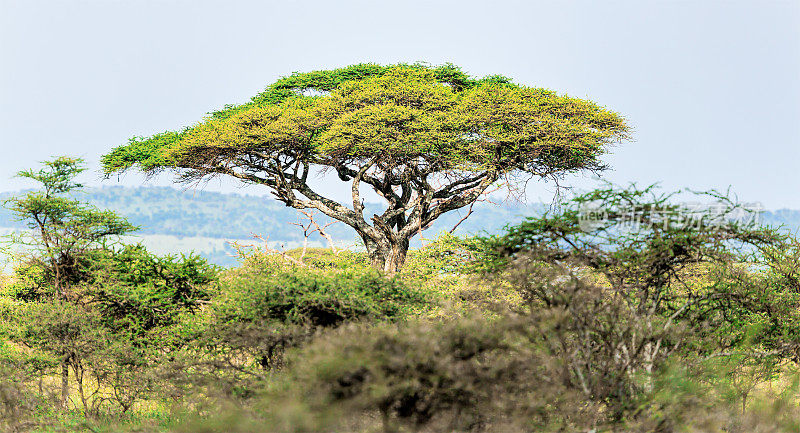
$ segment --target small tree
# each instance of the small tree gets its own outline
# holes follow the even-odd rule
[[[89,250],[98,248],[112,238],[138,229],[111,211],[102,211],[69,197],[68,194],[83,186],[74,181],[75,176],[85,170],[82,159],[60,157],[43,163],[45,167],[38,171],[30,170],[18,172],[18,176],[34,180],[42,184],[42,189],[9,199],[4,202],[20,221],[25,221],[33,232],[19,236],[14,240],[27,247],[26,264],[43,273],[40,278],[62,298],[70,297],[69,286],[81,280],[80,260]]]
[[[793,239],[782,232],[756,224],[754,211],[717,192],[697,193],[697,197],[716,200],[708,206],[675,204],[675,193],[662,194],[653,186],[640,190],[634,184],[627,188],[608,187],[577,196],[558,213],[534,217],[508,229],[504,235],[484,238],[482,264],[504,284],[519,288],[537,327],[529,334],[544,342],[561,358],[572,384],[591,398],[603,400],[619,417],[637,405],[636,397],[653,388],[651,378],[675,354],[684,362],[705,358],[732,358],[735,365],[747,362],[748,378],[735,384],[743,400],[755,384],[774,373],[782,361],[796,359],[800,345],[797,308],[800,298],[789,275],[798,267],[786,266],[778,252],[789,249]]]
[[[622,117],[587,100],[561,96],[549,90],[516,85],[500,75],[474,80],[452,65],[441,66],[360,64],[340,69],[295,74],[277,81],[249,102],[214,112],[201,123],[178,132],[165,132],[149,138],[135,137],[102,158],[107,175],[136,166],[150,174],[166,169],[178,171],[183,182],[219,175],[231,176],[246,183],[264,185],[284,204],[299,209],[315,209],[352,227],[363,240],[373,266],[394,273],[404,264],[410,239],[445,213],[472,204],[494,184],[502,181],[510,188],[533,177],[558,177],[571,172],[603,169],[599,158],[613,142],[626,138],[628,129]],[[308,184],[311,173],[329,171],[351,185],[352,205],[348,207],[317,192]],[[386,201],[386,209],[380,214],[365,217],[361,186],[370,188]]]
[[[40,298],[43,294],[41,289],[61,300],[70,300],[75,294],[70,292],[70,287],[84,279],[81,269],[81,261],[89,250],[102,246],[110,237],[125,234],[137,228],[110,211],[101,211],[67,196],[72,191],[83,186],[74,181],[75,176],[85,170],[82,159],[61,157],[43,163],[45,167],[38,171],[30,170],[18,172],[18,176],[32,179],[42,184],[42,190],[5,200],[4,204],[22,221],[26,221],[33,232],[19,236],[14,240],[27,248],[22,265],[16,271],[22,275],[33,273],[39,285],[36,289],[26,288],[26,297]],[[74,360],[76,351],[66,350],[57,353],[61,357],[62,395],[62,404],[67,403],[69,367]]]

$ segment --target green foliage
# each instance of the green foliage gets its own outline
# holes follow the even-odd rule
[[[14,278],[7,285],[4,291],[6,295],[14,299],[20,300],[31,301],[52,297],[54,293],[54,288],[52,284],[52,278],[49,274],[44,266],[29,263],[18,265],[14,270]]]
[[[290,99],[303,98],[303,91],[310,90],[318,92],[332,92],[344,83],[379,77],[396,68],[406,68],[416,70],[431,70],[435,79],[442,83],[449,83],[456,91],[473,87],[481,83],[510,83],[509,79],[499,76],[492,76],[478,81],[463,73],[459,68],[449,64],[433,68],[421,64],[385,66],[367,63],[332,70],[303,73],[296,72],[289,76],[280,79],[252,98],[249,102],[239,105],[226,105],[224,109],[210,113],[209,120],[226,120],[238,114],[249,110],[279,105]],[[187,137],[194,128],[186,128],[179,132],[166,132],[149,137],[132,137],[126,147],[117,148],[102,159],[107,172],[124,169],[137,164],[148,170],[171,165],[169,157],[159,151],[179,143]]]
[[[693,357],[655,369],[645,378],[639,377],[640,392],[629,397],[630,408],[622,414],[616,413],[606,394],[587,393],[572,375],[571,365],[564,365],[565,354],[548,345],[536,331],[557,326],[551,319],[536,315],[509,316],[491,320],[478,316],[436,323],[418,321],[374,326],[363,324],[343,327],[316,338],[311,344],[289,355],[289,374],[263,394],[255,412],[240,412],[232,421],[251,426],[249,431],[478,431],[620,431],[641,432],[664,431],[747,431],[758,426],[766,431],[791,431],[800,419],[795,397],[796,382],[776,384],[776,394],[753,393],[748,410],[743,413],[736,392],[736,381],[759,380],[754,371],[740,368],[731,376],[730,364],[722,365]],[[603,376],[606,371],[593,372],[597,385],[613,387],[613,378]],[[603,368],[603,364],[591,364],[586,371],[596,367]],[[224,425],[207,431],[226,431]],[[784,377],[791,379],[795,377],[790,371]]]
[[[800,298],[791,276],[798,266],[776,251],[791,251],[792,239],[781,233],[731,219],[739,205],[716,193],[706,195],[719,200],[713,214],[708,209],[693,216],[699,221],[687,222],[679,206],[669,203],[670,194],[657,195],[652,187],[640,191],[633,186],[625,189],[608,188],[577,197],[562,213],[534,218],[507,230],[505,235],[483,239],[489,252],[482,264],[502,282],[518,289],[528,301],[526,312],[552,325],[535,331],[551,343],[555,354],[573,370],[572,380],[592,396],[601,396],[620,420],[626,416],[649,385],[638,382],[641,373],[657,371],[676,356],[685,360],[701,357],[732,359],[749,372],[740,371],[733,377],[753,377],[743,382],[745,391],[772,377],[783,362],[797,359]],[[586,221],[587,212],[603,214],[602,218]],[[628,225],[631,213],[638,217],[637,225]]]
[[[85,277],[80,271],[82,256],[89,250],[101,248],[111,239],[137,229],[111,211],[103,211],[64,196],[83,185],[74,182],[74,177],[84,170],[82,160],[68,157],[61,157],[44,163],[45,167],[37,172],[32,170],[19,172],[18,176],[32,179],[42,183],[42,190],[6,200],[4,204],[22,221],[26,221],[33,234],[14,239],[29,249],[29,257],[23,259],[27,266],[39,268],[36,272],[23,269],[22,279],[38,283],[47,282],[60,297],[69,296],[68,287],[81,282]],[[37,291],[28,291],[29,296],[44,294]]]
[[[645,308],[651,308],[676,317],[695,309],[714,308],[723,292],[728,299],[754,299],[743,292],[736,295],[729,291],[733,286],[725,282],[737,275],[737,266],[754,272],[765,263],[762,252],[785,244],[789,238],[782,233],[732,218],[744,209],[724,196],[711,192],[700,196],[719,200],[712,207],[696,210],[690,215],[678,205],[669,201],[674,194],[659,194],[652,186],[642,190],[632,186],[624,189],[610,188],[590,192],[564,204],[564,212],[530,219],[507,230],[505,235],[484,238],[485,247],[489,252],[482,261],[485,269],[496,271],[514,267],[515,260],[525,260],[548,264],[562,264],[590,271],[612,288]],[[603,217],[592,221],[589,216],[600,213]],[[737,284],[738,289],[747,285]]]
[[[363,268],[369,265],[368,255],[364,252],[347,250],[338,250],[334,252],[329,248],[307,248],[304,255],[302,248],[296,248],[286,252],[287,255],[296,259],[301,260],[303,264],[315,269],[334,269],[343,270],[357,268]],[[258,259],[254,257],[249,257],[246,262],[246,266],[252,266],[253,262]]]
[[[508,228],[504,235],[485,238],[486,247],[495,252],[496,264],[502,266],[504,259],[512,259],[517,252],[535,249],[544,249],[561,255],[553,259],[562,260],[569,254],[583,258],[597,269],[606,269],[622,264],[631,269],[628,278],[651,278],[648,283],[661,284],[673,268],[680,269],[691,263],[731,260],[745,260],[749,251],[746,246],[764,248],[782,241],[786,237],[778,232],[756,225],[752,212],[715,191],[694,194],[696,199],[716,200],[710,206],[692,210],[670,201],[676,195],[682,192],[660,193],[655,185],[642,189],[632,185],[626,188],[607,187],[578,196],[564,204],[560,212],[532,218],[518,225]],[[742,215],[749,216],[745,221],[740,221]]]
[[[127,245],[118,250],[102,250],[94,252],[89,261],[90,269],[86,272],[91,276],[87,282],[91,287],[90,291],[92,299],[102,313],[106,325],[116,329],[126,329],[130,331],[146,331],[156,327],[173,324],[179,314],[196,310],[201,304],[209,299],[211,294],[211,284],[217,280],[217,269],[198,256],[193,255],[177,257],[173,256],[159,256],[149,253],[142,245]]]
[[[78,262],[77,273],[82,278],[71,286],[72,300],[90,304],[101,316],[102,324],[112,330],[139,333],[158,327],[172,325],[180,314],[193,312],[210,298],[219,270],[198,256],[160,256],[150,253],[142,245],[124,245],[116,249],[101,248],[85,251]],[[18,266],[15,270],[15,277],[5,292],[11,299],[34,302],[48,302],[53,286],[45,269],[35,262]]]
[[[39,407],[45,406],[51,403],[46,397],[40,394],[28,392],[25,386],[28,379],[23,370],[19,366],[9,362],[5,359],[0,359],[0,431],[9,432],[25,431],[30,419]]]
[[[19,305],[15,315],[16,322],[21,324],[18,329],[19,334],[12,337],[17,341],[51,354],[59,359],[73,356],[83,360],[109,344],[109,336],[100,323],[101,319],[99,312],[69,303],[56,301],[47,303],[30,302]]]
[[[32,170],[19,172],[18,176],[32,179],[41,183],[43,190],[6,200],[5,205],[21,220],[27,222],[30,229],[38,232],[38,240],[46,246],[57,248],[61,251],[68,252],[95,245],[107,237],[128,233],[136,228],[109,211],[102,211],[63,196],[83,186],[74,182],[74,176],[85,170],[82,159],[61,157],[44,163],[45,167],[36,173]]]
[[[233,321],[262,322],[272,321],[313,326],[334,326],[346,321],[363,320],[396,320],[407,316],[426,305],[428,301],[425,293],[408,286],[398,278],[389,278],[372,269],[358,268],[335,271],[291,267],[277,270],[245,269],[233,273],[222,281],[224,298],[214,305],[222,322]]]
[[[477,167],[527,170],[573,170],[597,165],[596,159],[610,140],[625,136],[626,126],[619,116],[588,101],[559,96],[550,91],[516,86],[500,76],[479,80],[468,77],[451,64],[436,68],[421,65],[358,65],[347,68],[293,75],[277,82],[247,104],[216,112],[202,123],[179,133],[163,133],[150,138],[133,138],[127,146],[118,147],[102,159],[107,173],[126,169],[136,164],[146,171],[175,167],[198,169],[211,161],[256,149],[263,155],[292,154],[308,162],[332,165],[350,158],[389,158],[399,164],[422,155],[442,169],[473,169]],[[324,96],[302,96],[305,88],[332,93]]]
[[[489,423],[496,430],[519,429],[530,420],[514,426],[517,421],[507,415],[520,415],[534,407],[524,407],[526,403],[542,408],[558,401],[550,390],[559,386],[546,383],[542,374],[546,367],[536,354],[518,344],[513,333],[513,321],[490,322],[479,317],[433,324],[413,322],[408,324],[369,326],[352,326],[327,334],[293,356],[290,363],[293,381],[289,392],[309,407],[310,419],[323,424],[315,427],[319,430],[336,429],[355,417],[374,416],[382,421],[384,431],[398,431],[398,427],[403,426],[411,430],[452,431],[478,430]],[[526,394],[535,388],[539,394],[524,402]],[[521,405],[507,405],[519,397]],[[324,417],[328,411],[334,411],[335,415]]]
[[[116,237],[136,228],[112,212],[99,210],[67,196],[82,186],[74,182],[74,177],[83,170],[81,160],[63,157],[47,163],[41,171],[21,171],[20,175],[42,182],[43,190],[7,200],[10,209],[29,224],[34,234],[20,240],[28,249],[15,270],[13,281],[3,290],[0,305],[2,343],[11,346],[5,361],[14,362],[19,370],[28,373],[25,384],[38,377],[38,395],[49,399],[44,379],[59,374],[61,378],[58,405],[65,409],[74,406],[90,418],[115,405],[124,412],[153,392],[155,375],[167,349],[176,347],[175,340],[166,329],[183,313],[190,313],[211,296],[209,286],[216,278],[216,269],[197,257],[156,257],[139,245],[111,248]]]
[[[187,343],[185,355],[180,364],[192,369],[197,373],[190,382],[222,391],[224,395],[245,399],[264,386],[265,371],[276,371],[283,367],[285,350],[303,344],[321,329],[335,327],[348,322],[361,322],[401,321],[429,307],[432,301],[428,293],[405,284],[398,278],[389,278],[377,271],[363,265],[345,269],[294,267],[277,261],[263,261],[264,256],[254,255],[262,260],[247,262],[246,266],[226,273],[221,279],[219,293],[212,298],[199,319],[186,316],[181,331]],[[206,360],[198,364],[197,359]]]
[[[157,293],[144,294],[145,289],[157,289],[151,280],[138,285],[131,285],[115,293],[128,304],[107,295],[101,297],[89,290],[84,302],[57,300],[13,302],[3,314],[4,321],[0,331],[3,341],[13,342],[14,346],[8,353],[6,360],[12,360],[18,372],[28,372],[27,384],[38,379],[39,395],[46,396],[53,393],[53,404],[66,408],[73,406],[80,409],[85,416],[94,417],[105,411],[128,411],[137,403],[153,395],[166,396],[170,387],[158,383],[162,378],[162,367],[169,358],[167,354],[176,350],[182,344],[173,325],[181,312],[190,311],[190,307],[159,298]],[[57,399],[49,384],[52,377],[58,375],[73,384],[61,389],[61,399]],[[129,300],[137,297],[141,304],[135,304]],[[169,285],[163,285],[162,290],[169,290]]]
[[[38,171],[31,169],[25,170],[17,173],[18,177],[28,178],[41,183],[44,188],[43,195],[47,197],[51,197],[58,194],[63,194],[82,187],[82,185],[74,181],[75,177],[86,169],[83,165],[83,160],[78,158],[64,157],[58,157],[51,161],[47,161],[43,162],[44,167]]]
[[[459,237],[447,232],[443,232],[438,236],[421,248],[410,251],[403,274],[411,278],[428,279],[438,275],[452,275],[468,273],[475,263],[483,258],[487,253],[485,246],[481,239],[473,236],[465,237]]]

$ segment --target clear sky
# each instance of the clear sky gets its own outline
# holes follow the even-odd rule
[[[760,201],[768,208],[800,208],[800,1],[497,1],[318,1],[88,0],[72,1],[0,0],[0,192],[28,186],[11,175],[53,155],[76,155],[88,159],[94,172],[86,178],[90,184],[100,184],[98,157],[134,135],[147,135],[188,125],[228,103],[243,103],[281,75],[364,62],[386,63],[424,61],[434,64],[453,62],[472,75],[503,74],[522,84],[549,88],[574,96],[589,98],[625,115],[634,129],[635,141],[622,144],[606,159],[614,169],[605,176],[615,182],[662,183],[666,188],[731,188],[743,201]],[[532,188],[532,199],[548,199],[548,188]],[[135,186],[143,182],[140,175],[130,174],[121,183]],[[233,184],[214,184],[209,189],[233,190]],[[150,184],[169,184],[166,176]],[[574,185],[586,185],[586,180],[570,179]],[[116,178],[101,184],[119,184]]]

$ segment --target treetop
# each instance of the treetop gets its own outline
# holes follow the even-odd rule
[[[102,158],[104,170],[108,175],[136,166],[149,173],[168,168],[188,170],[188,177],[199,177],[210,174],[230,174],[223,167],[247,165],[247,161],[267,161],[285,157],[288,161],[339,167],[375,161],[387,172],[412,166],[424,173],[447,171],[523,171],[543,176],[566,171],[603,168],[599,158],[610,144],[627,137],[628,127],[621,116],[590,101],[559,95],[549,90],[518,85],[502,75],[475,79],[451,64],[433,67],[422,64],[402,64],[392,65],[360,64],[338,69],[294,74],[280,79],[245,104],[228,106],[212,113],[196,125],[147,137],[135,137]],[[263,183],[244,174],[240,179]]]
[[[61,156],[49,161],[42,161],[44,167],[35,172],[33,169],[24,170],[17,173],[17,177],[29,178],[42,184],[45,195],[50,196],[56,194],[66,193],[74,189],[83,187],[82,184],[74,182],[74,177],[86,170],[83,159],[64,156]]]

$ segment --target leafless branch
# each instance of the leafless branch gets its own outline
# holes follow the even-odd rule
[[[283,258],[286,262],[303,267],[308,267],[300,260],[296,259],[285,252],[282,248],[278,249],[270,247],[268,243],[268,235],[266,238],[260,235],[252,234],[252,238],[263,241],[263,251],[268,254],[277,255]],[[237,241],[228,241],[227,243],[233,247],[236,253],[230,255],[238,259],[243,259],[247,257],[251,254],[252,249],[257,248],[255,245],[242,244]]]

